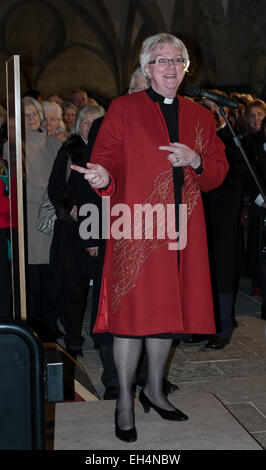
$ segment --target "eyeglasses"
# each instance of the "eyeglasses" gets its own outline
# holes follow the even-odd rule
[[[32,112],[30,113],[25,113],[25,119],[27,120],[35,118],[38,114],[39,113]]]
[[[171,59],[166,58],[162,57],[156,57],[155,59],[147,63],[150,64],[154,64],[164,66],[170,65],[171,61],[173,65],[184,65],[185,63],[185,59],[182,57],[175,57]]]

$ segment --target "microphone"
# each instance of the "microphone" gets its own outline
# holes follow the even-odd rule
[[[222,95],[211,92],[199,88],[195,85],[189,83],[185,85],[184,90],[184,94],[189,96],[192,97],[204,97],[214,102],[220,106],[226,106],[234,108],[238,108],[238,102]]]

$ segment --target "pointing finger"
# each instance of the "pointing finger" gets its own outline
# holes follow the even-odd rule
[[[80,173],[88,173],[89,170],[83,167],[76,165],[71,165],[70,168]]]

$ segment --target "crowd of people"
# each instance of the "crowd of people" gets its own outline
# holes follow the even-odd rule
[[[251,94],[211,90],[238,101],[238,108],[221,107],[207,98],[194,99],[178,96],[177,91],[189,66],[189,56],[182,42],[170,35],[161,34],[150,38],[144,43],[140,58],[141,66],[132,74],[127,91],[105,109],[83,89],[76,88],[66,100],[58,93],[51,93],[44,101],[36,90],[26,93],[23,98],[25,133],[25,155],[24,182],[26,207],[25,220],[27,255],[26,275],[28,320],[44,341],[63,337],[67,351],[75,358],[82,354],[82,327],[91,278],[93,282],[93,290],[90,333],[98,349],[103,366],[102,382],[105,387],[104,399],[117,399],[115,422],[117,438],[127,441],[137,440],[130,392],[135,384],[142,385],[140,400],[146,412],[152,407],[165,419],[186,420],[187,416],[172,406],[165,397],[178,387],[167,380],[165,366],[172,345],[182,341],[189,344],[205,341],[205,349],[222,349],[231,341],[237,322],[234,316],[234,306],[241,276],[252,279],[252,295],[262,296],[261,318],[266,320],[266,203],[233,137],[228,122],[238,137],[263,187],[266,182],[266,102]],[[102,196],[110,196],[113,203],[163,202],[177,205],[187,200],[189,222],[188,239],[189,249],[174,253],[163,244],[121,242],[114,239],[104,240],[101,234],[93,239],[81,238],[79,228],[87,216],[81,209],[86,203],[95,204],[103,221]],[[0,281],[3,288],[0,303],[0,317],[12,318],[12,294],[10,276],[9,194],[7,152],[6,111],[0,107],[0,248],[1,252]],[[49,233],[37,226],[40,209],[46,195],[46,205],[53,212]],[[176,208],[176,229],[180,219]]]

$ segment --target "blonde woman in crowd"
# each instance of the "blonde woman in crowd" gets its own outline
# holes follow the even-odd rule
[[[45,131],[47,136],[52,136],[58,139],[63,143],[67,138],[66,127],[63,121],[63,111],[61,107],[55,102],[44,101],[42,104],[44,115],[44,119],[42,123],[42,126]]]
[[[66,132],[68,133],[68,137],[73,131],[73,129],[78,109],[77,108],[72,102],[68,101],[67,101],[62,104],[63,114],[63,120],[66,127]]]

